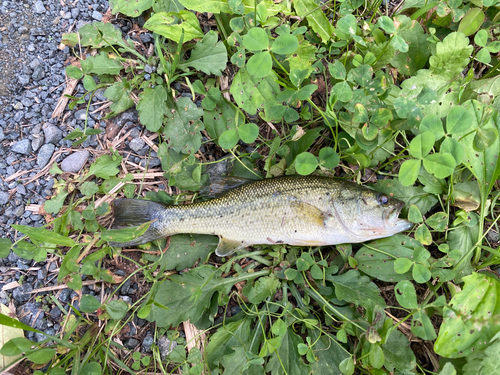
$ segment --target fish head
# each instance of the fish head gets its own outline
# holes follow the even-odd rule
[[[367,240],[387,237],[392,235],[412,228],[413,224],[408,220],[399,218],[399,214],[404,206],[404,202],[391,197],[389,195],[366,189],[364,189],[360,194],[352,198],[349,203],[344,202],[340,208],[335,204],[337,214],[343,222],[346,229],[354,237],[358,237],[358,242],[362,242]]]

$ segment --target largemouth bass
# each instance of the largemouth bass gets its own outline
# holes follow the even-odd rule
[[[114,201],[114,213],[115,225],[119,227],[137,226],[151,221],[149,228],[139,237],[128,242],[109,243],[113,246],[125,247],[138,245],[179,233],[219,235],[220,241],[215,253],[219,256],[225,256],[245,247],[258,244],[286,244],[304,246],[318,246],[348,243],[358,243],[374,239],[386,237],[411,228],[413,223],[398,217],[404,203],[389,196],[343,180],[317,176],[289,176],[277,178],[253,181],[235,188],[212,200],[177,206],[171,206],[150,201],[134,199],[119,199]]]

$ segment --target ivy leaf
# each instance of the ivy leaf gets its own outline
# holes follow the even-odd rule
[[[137,109],[139,112],[139,118],[142,124],[151,132],[157,132],[162,126],[164,118],[167,114],[168,109],[166,102],[168,97],[165,89],[163,85],[158,85],[154,88],[146,88],[139,96],[140,99],[137,105]]]
[[[217,32],[211,30],[203,36],[203,40],[197,43],[191,53],[190,58],[186,61],[179,64],[179,68],[184,69],[192,67],[209,75],[213,74],[217,76],[221,76],[222,72],[225,68],[228,60],[226,48],[222,42],[218,42]]]
[[[479,273],[474,273],[462,279],[465,283],[463,290],[457,293],[450,302],[450,307],[444,306],[443,311],[443,322],[434,345],[435,352],[439,355],[450,358],[457,358],[466,357],[474,353],[486,349],[490,340],[500,331],[500,307],[492,297],[500,294],[500,284],[496,278],[487,274]]]
[[[291,375],[298,375],[309,374],[311,371],[310,366],[305,364],[297,351],[298,344],[303,344],[302,338],[294,332],[291,326],[289,326],[285,335],[281,336],[281,343],[280,347],[272,352],[268,363],[266,364],[265,369],[266,373],[278,374],[283,373]]]
[[[119,171],[117,167],[119,166],[123,157],[117,154],[111,155],[103,155],[98,158],[91,166],[87,175],[87,177],[94,175],[97,177],[105,179],[117,175]]]
[[[252,283],[247,283],[243,289],[243,294],[247,297],[250,302],[254,304],[258,304],[268,297],[273,296],[276,291],[281,285],[281,281],[273,275],[262,277],[257,280],[253,286]]]
[[[430,57],[429,61],[432,73],[439,75],[443,78],[447,79],[452,78],[461,73],[462,71],[469,62],[473,49],[468,40],[463,33],[457,32],[452,32],[444,38],[442,42],[437,43],[436,48],[436,52]]]
[[[368,301],[370,301],[377,305],[384,307],[385,303],[384,299],[380,296],[380,292],[377,286],[366,276],[361,276],[358,270],[350,270],[346,273],[339,276],[327,276],[326,279],[332,282],[335,286],[335,293],[338,299],[341,300],[358,305],[364,305]]]
[[[315,32],[319,35],[323,43],[325,43],[329,41],[333,34],[333,26],[327,18],[322,10],[317,5],[314,1],[310,0],[296,0],[292,3],[298,17],[303,17],[305,16],[309,24],[313,30]]]
[[[103,52],[94,56],[89,56],[84,60],[81,61],[82,71],[86,74],[93,73],[97,75],[109,74],[110,75],[118,75],[123,67],[121,63],[114,59],[110,59],[107,54]]]
[[[110,0],[110,5],[113,14],[121,13],[126,15],[130,17],[138,17],[146,10],[153,6],[154,0],[142,0],[130,1]]]
[[[218,291],[221,293],[228,294],[236,279],[225,279],[221,278],[222,270],[218,270],[211,266],[206,265],[197,267],[186,272],[181,275],[173,275],[159,286],[153,298],[155,302],[147,319],[147,320],[156,322],[159,327],[165,327],[176,326],[185,321],[190,320],[194,322],[201,318],[206,309],[210,306],[212,295]],[[166,310],[159,306],[164,306],[170,309]]]
[[[356,253],[355,258],[358,263],[358,269],[370,276],[377,279],[388,282],[398,282],[402,280],[407,280],[411,278],[411,274],[408,272],[401,274],[395,271],[396,265],[396,260],[406,258],[404,262],[407,266],[408,262],[413,263],[411,260],[415,249],[421,245],[419,242],[412,238],[402,235],[394,235],[394,236],[374,241],[370,243],[370,247],[364,246]]]
[[[187,154],[197,152],[201,146],[201,136],[200,131],[204,129],[204,125],[199,119],[203,114],[203,109],[199,108],[187,97],[181,97],[174,103],[174,107],[169,109],[166,115],[166,123],[164,133],[165,137],[170,141],[169,146],[176,152],[181,152]]]
[[[204,33],[202,31],[198,20],[195,14],[190,11],[182,10],[177,13],[175,12],[159,12],[154,14],[144,25],[145,28],[174,41],[179,44],[182,34],[184,34],[184,38],[183,41],[186,42],[196,38],[200,38],[204,37]],[[185,21],[178,24],[178,19]]]
[[[169,248],[161,257],[147,254],[143,255],[145,259],[153,262],[159,260],[160,260],[159,264],[166,270],[175,270],[179,271],[193,266],[196,261],[206,259],[210,253],[214,251],[219,241],[217,237],[205,235],[177,234],[171,237]]]

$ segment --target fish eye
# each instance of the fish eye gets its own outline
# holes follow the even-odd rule
[[[387,206],[389,203],[389,197],[387,195],[383,194],[379,194],[379,196],[377,198],[379,203],[383,206]]]

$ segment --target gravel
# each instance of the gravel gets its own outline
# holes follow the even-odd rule
[[[0,206],[0,238],[19,240],[21,234],[12,228],[13,224],[39,227],[45,224],[44,212],[36,210],[54,195],[54,185],[58,186],[61,176],[48,174],[53,159],[63,172],[78,173],[95,160],[95,156],[103,153],[101,146],[131,131],[129,136],[118,150],[139,165],[160,166],[158,157],[139,136],[145,131],[139,123],[137,110],[130,109],[112,119],[104,120],[101,113],[93,113],[106,99],[101,90],[94,94],[89,110],[86,103],[77,105],[72,112],[66,107],[60,117],[52,118],[53,113],[66,87],[65,68],[73,56],[73,50],[61,44],[61,34],[75,31],[84,25],[101,20],[108,9],[108,0],[79,0],[72,2],[53,0],[27,0],[23,2],[12,0],[1,0],[0,5]],[[29,293],[39,288],[56,286],[60,260],[45,262],[24,259],[11,252],[7,258],[0,259],[0,286],[17,282],[19,286],[4,291],[0,289],[0,303],[7,305],[13,303],[22,321],[38,329],[43,333],[26,332],[26,338],[40,342],[48,335],[58,335],[67,313],[74,314],[69,304],[78,309],[80,296],[69,288],[52,292]],[[144,328],[148,322],[135,317],[123,341],[125,347],[132,349],[140,347],[143,352],[150,354],[154,339]],[[63,139],[75,130],[83,131],[84,127],[105,130],[101,135],[90,137],[78,146],[72,147],[72,141]],[[129,303],[136,303],[140,289],[137,283],[129,280],[119,291],[119,297]],[[163,357],[177,344],[162,336],[157,342]],[[133,24],[144,25],[144,18],[130,22],[113,19],[126,34]],[[140,36],[131,34],[136,42],[147,44],[153,42],[152,34],[143,32]],[[83,287],[82,293],[100,296],[101,288],[97,284]],[[80,81],[72,94],[79,97],[86,92]],[[145,69],[148,74],[155,72],[155,67],[147,65]],[[59,307],[49,298],[48,294],[56,296]]]

